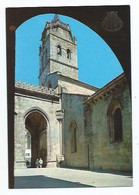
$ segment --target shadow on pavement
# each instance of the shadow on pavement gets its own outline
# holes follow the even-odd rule
[[[15,189],[36,188],[72,188],[89,187],[94,187],[96,186],[92,186],[83,184],[76,182],[65,181],[63,180],[53,178],[42,176],[18,176],[16,177],[15,178],[15,183],[14,187]]]

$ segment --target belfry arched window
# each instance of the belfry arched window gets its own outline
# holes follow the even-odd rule
[[[77,129],[77,125],[75,121],[72,121],[70,124],[70,134],[71,140],[70,138],[71,142],[71,153],[77,152],[77,131],[76,133]]]
[[[68,48],[67,50],[67,58],[70,59],[71,59],[71,52]]]
[[[57,47],[57,54],[60,55],[62,54],[61,47],[59,44]]]

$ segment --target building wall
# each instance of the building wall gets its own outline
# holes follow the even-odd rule
[[[63,31],[63,34],[67,33],[66,31],[59,28],[56,35],[52,34],[50,34],[50,46],[51,44],[50,51],[50,58],[54,59],[67,64],[68,65],[70,65],[77,68],[77,46],[73,41],[69,41],[68,39],[69,35],[64,38],[64,40],[62,35],[60,38],[59,33],[61,31]],[[61,47],[61,55],[58,55],[57,52],[57,46],[60,45]],[[71,59],[68,59],[67,56],[67,50],[68,48],[71,52]],[[55,30],[54,28],[53,30]]]
[[[50,69],[49,62],[46,67],[44,69],[39,76],[39,85],[42,86],[48,86],[45,84],[47,79],[46,75],[47,75],[49,71],[50,73]]]
[[[52,35],[58,36],[62,38],[68,40],[66,41],[72,42],[72,37],[69,32],[69,31],[66,30],[60,27],[56,27],[58,28],[51,28],[49,31],[49,33],[54,34]]]
[[[76,69],[72,66],[68,66],[65,64],[61,64],[61,62],[59,61],[55,61],[51,60],[50,72],[52,73],[56,71],[58,71],[65,76],[67,76],[74,79],[78,79],[78,70]],[[60,57],[62,58],[61,55]]]
[[[15,115],[15,168],[20,168],[25,166],[24,160],[25,158],[25,113],[29,110],[34,108],[38,108],[42,110],[47,114],[50,127],[48,130],[49,131],[47,139],[48,145],[48,160],[51,165],[52,160],[56,166],[56,161],[57,155],[64,155],[65,159],[62,165],[69,167],[73,167],[88,168],[92,170],[128,171],[132,171],[132,153],[131,108],[131,102],[129,89],[127,83],[124,84],[120,83],[121,84],[114,83],[115,87],[110,90],[106,89],[105,91],[107,95],[100,95],[97,99],[92,98],[92,100],[88,103],[83,104],[83,103],[87,96],[83,95],[71,94],[63,93],[61,100],[54,102],[50,100],[31,97],[26,95],[16,94],[15,99],[15,113],[18,115]],[[123,138],[123,142],[112,142],[110,135],[110,130],[108,116],[108,111],[110,107],[113,102],[119,102],[121,106],[122,110],[122,118]],[[70,125],[74,122],[76,125],[76,151],[73,152],[73,146],[72,133],[74,128]],[[56,111],[64,113],[64,119],[63,116],[61,119],[56,116]],[[61,121],[63,117],[62,130],[63,134],[61,139],[61,123],[58,122]]]
[[[24,159],[25,161],[25,115],[30,109],[30,111],[34,109],[35,108],[39,110],[41,110],[45,113],[46,113],[48,120],[47,139],[47,150],[48,160],[49,162],[54,161],[55,163],[56,159],[56,154],[59,154],[60,150],[59,141],[59,123],[57,119],[56,118],[56,111],[60,109],[60,105],[59,102],[55,102],[45,99],[40,99],[27,96],[17,95],[15,95],[15,114],[16,112],[15,119],[15,133],[14,137],[15,141],[15,168],[20,168],[25,166]]]
[[[47,84],[51,83],[51,87],[54,88],[54,89],[58,87],[60,89],[57,89],[57,93],[63,93],[61,92],[66,93],[75,94],[90,95],[94,94],[98,89],[94,87],[81,82],[80,81],[71,79],[67,77],[63,76],[58,72],[54,72],[56,73],[49,74],[47,77]]]
[[[50,25],[47,24],[42,34],[42,45],[40,48],[40,70],[39,81],[41,86],[46,86],[49,88],[57,89],[56,91],[62,98],[56,101],[50,98],[42,98],[46,95],[43,92],[36,96],[31,93],[31,96],[27,95],[26,90],[24,95],[18,94],[15,95],[15,142],[15,168],[20,168],[25,166],[24,159],[25,161],[25,114],[30,110],[36,108],[43,111],[46,115],[48,121],[47,138],[47,153],[48,157],[47,159],[50,164],[56,163],[56,159],[60,160],[57,165],[61,164],[60,158],[63,162],[63,165],[71,167],[79,167],[88,168],[93,170],[97,169],[123,171],[132,171],[132,148],[131,113],[131,105],[130,94],[127,83],[120,85],[114,84],[113,90],[105,89],[105,96],[100,96],[97,98],[92,98],[92,101],[83,104],[86,97],[98,92],[98,89],[94,87],[78,81],[77,45],[76,39],[73,39],[68,26],[67,26],[66,30],[58,25],[51,28],[53,21]],[[122,142],[112,142],[110,135],[111,128],[110,130],[108,111],[111,104],[116,101],[120,103],[122,112],[122,118],[123,138]],[[67,49],[71,50],[71,59],[67,57]],[[61,55],[58,54],[57,49],[58,44],[61,46]],[[63,153],[65,158],[63,160]]]
[[[82,104],[85,98],[85,96],[69,94],[62,94],[62,109],[64,109],[64,115],[63,130],[64,152],[65,160],[64,165],[70,167],[81,167],[87,168],[88,164],[87,159],[87,154],[85,146],[84,133],[83,112],[83,108]],[[75,122],[77,126],[76,129],[76,144],[77,148],[76,152],[72,152],[72,142],[71,138],[72,134],[72,129],[71,124],[73,121]]]
[[[51,57],[50,64],[50,73],[57,71],[60,71],[62,75],[68,76],[72,78],[78,79],[77,59],[77,45],[72,42],[67,41],[68,37],[67,38],[63,40],[62,37],[54,36],[52,33],[50,36],[50,42],[51,46],[50,51],[50,59]],[[68,59],[67,56],[67,50],[68,48],[71,52],[71,59]],[[57,46],[60,45],[61,47],[61,54],[60,56],[57,52]],[[59,31],[61,30],[63,29],[59,29]],[[59,35],[59,33],[56,34]],[[66,31],[63,33],[64,34]]]
[[[131,171],[132,169],[132,136],[131,113],[131,102],[129,89],[127,85],[127,84],[119,88],[117,92],[111,92],[108,96],[101,98],[100,98],[94,103],[95,102],[88,104],[91,108],[91,113],[89,117],[90,117],[91,125],[89,125],[91,129],[90,133],[87,127],[85,128],[86,140],[86,144],[89,144],[89,149],[90,149],[89,153],[90,159],[90,169],[94,170],[95,169],[109,170],[124,171]],[[119,142],[115,142],[111,141],[110,134],[108,115],[108,111],[110,104],[115,101],[120,102],[122,110],[122,123],[123,137],[123,141]]]
[[[52,73],[58,71],[62,74],[78,80],[77,55],[77,46],[73,40],[69,32],[59,27],[57,28],[53,28],[49,30],[47,30],[46,35],[47,33],[46,37],[43,38],[42,45],[40,48],[40,74],[39,79],[40,85],[47,86],[47,79],[46,81],[47,74]],[[60,56],[57,52],[57,46],[60,45],[61,47],[61,54]],[[71,53],[71,58],[67,58],[67,49],[69,49]]]
[[[64,87],[67,93],[75,94],[90,95],[94,94],[96,90],[96,89],[89,87],[86,86],[77,81],[76,83],[74,80],[70,80],[70,81],[66,78],[61,78],[63,79],[59,79],[59,87],[60,85],[63,89]]]
[[[40,85],[44,85],[46,79],[46,75],[50,72],[50,40],[49,35],[44,43],[43,41],[43,43],[41,47],[40,47],[39,62],[40,66],[39,64],[39,83]]]

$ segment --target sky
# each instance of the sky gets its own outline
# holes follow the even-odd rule
[[[82,23],[72,18],[65,16],[59,15],[62,22],[69,24],[73,36],[76,35],[77,39],[78,64],[79,72],[79,80],[81,81],[100,88],[102,87],[115,78],[123,72],[123,70],[117,58],[113,52],[104,40],[97,34],[91,29]],[[33,84],[39,85],[38,74],[39,76],[39,47],[41,44],[41,35],[47,21],[50,22],[54,18],[54,14],[43,14],[45,15],[40,15],[32,18],[21,25],[16,31],[16,74],[15,81],[22,81]]]

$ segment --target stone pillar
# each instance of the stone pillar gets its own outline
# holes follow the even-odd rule
[[[60,155],[62,155],[62,148],[63,150],[62,143],[62,120],[59,120],[59,139],[60,151]]]
[[[54,135],[59,133],[56,131],[58,129],[55,129],[55,126],[51,125],[51,129],[48,130],[47,143],[47,167],[53,168],[51,167],[56,167],[56,156],[57,152],[58,140],[55,138],[59,136],[56,135]]]
[[[15,116],[15,121],[14,138],[14,167],[15,169],[20,168],[26,168],[25,155],[25,130],[24,117],[23,119],[22,115],[18,114],[16,115]]]
[[[51,132],[50,127],[50,125],[47,130],[47,167],[50,168],[48,167],[52,168],[50,167],[56,167],[56,157],[52,156],[52,150],[51,141],[51,137],[50,130]]]
[[[59,133],[58,131],[59,139],[59,154],[57,154],[57,166],[60,166],[61,162],[64,161],[64,157],[63,153],[64,155],[63,151],[64,153],[63,137],[63,122],[64,114],[64,110],[58,110],[57,112],[56,110],[56,115],[57,119],[59,122]]]
[[[46,129],[42,131],[41,130],[39,137],[39,159],[41,157],[43,160],[43,167],[46,167],[47,163],[47,129]]]

